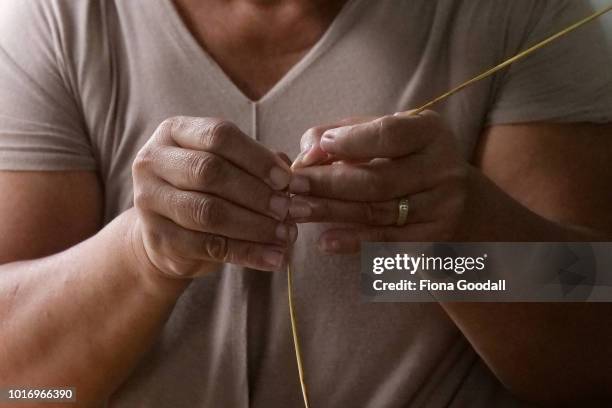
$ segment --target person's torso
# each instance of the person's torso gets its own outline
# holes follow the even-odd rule
[[[504,2],[360,0],[350,0],[322,38],[261,100],[254,102],[245,97],[195,41],[168,0],[89,1],[65,8],[66,18],[76,22],[68,45],[76,55],[74,69],[83,113],[105,188],[105,218],[107,222],[132,205],[131,161],[162,120],[175,115],[220,117],[235,122],[244,132],[274,150],[285,152],[292,158],[298,154],[300,136],[309,128],[352,116],[381,115],[414,108],[496,62],[519,47],[519,38],[508,38],[503,24],[491,24],[476,19],[506,15]],[[295,271],[296,304],[299,315],[301,340],[313,406],[378,408],[468,406],[515,405],[438,304],[367,304],[360,301],[359,256],[328,257],[317,252],[315,240],[325,225],[303,225],[292,258]],[[193,282],[178,303],[153,350],[112,398],[110,407],[300,407],[301,397],[290,332],[284,275],[229,268]],[[499,83],[497,78],[480,83],[438,107],[456,135],[466,160],[471,158]]]

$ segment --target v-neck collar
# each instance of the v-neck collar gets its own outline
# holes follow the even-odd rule
[[[261,104],[279,94],[297,78],[343,34],[351,26],[359,4],[363,4],[367,0],[348,0],[322,36],[298,62],[292,66],[278,82],[259,99],[255,100],[248,97],[225,72],[214,59],[198,42],[178,12],[172,0],[159,0],[164,8],[164,15],[160,16],[162,21],[167,21],[171,26],[170,28],[178,38],[179,42],[183,44],[208,68],[212,79],[234,98],[240,101],[252,104]]]

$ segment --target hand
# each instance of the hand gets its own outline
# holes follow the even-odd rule
[[[184,278],[195,277],[218,268],[220,263],[230,263],[262,270],[279,270],[284,265],[287,247],[297,239],[297,229],[295,224],[284,222],[290,202],[285,190],[291,178],[289,165],[279,156],[244,134],[232,123],[216,119],[179,117],[165,120],[138,154],[133,166],[135,203],[142,242],[149,261],[166,276]]]
[[[351,253],[359,251],[361,241],[445,241],[453,238],[464,214],[471,167],[461,157],[451,132],[436,113],[428,111],[418,115],[395,115],[335,128],[315,128],[304,135],[302,145],[306,147],[293,165],[294,174],[289,189],[294,194],[290,218],[299,223],[316,222],[351,223],[348,227],[328,229],[319,237],[319,246],[323,251],[331,253]],[[397,227],[399,200],[408,197],[410,208],[406,225]]]
[[[345,119],[335,123],[311,128],[307,130],[300,140],[300,153],[294,161],[291,167],[296,169],[315,165],[330,164],[336,159],[333,156],[322,149],[320,144],[321,136],[328,130],[336,128],[364,123],[376,119],[375,117],[354,117]]]

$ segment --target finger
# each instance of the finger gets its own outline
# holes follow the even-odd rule
[[[293,169],[301,168],[329,162],[332,158],[332,156],[321,149],[320,144],[321,137],[327,130],[342,126],[366,122],[372,118],[360,117],[356,117],[354,118],[348,118],[333,124],[315,127],[308,129],[303,135],[300,142],[300,153],[294,162],[292,166]]]
[[[177,117],[166,121],[159,127],[157,132],[163,137],[170,138],[181,147],[189,149],[205,151],[219,155],[256,177],[264,181],[275,190],[282,190],[286,188],[291,178],[289,167],[281,158],[261,144],[246,135],[236,126],[230,122],[217,119],[207,118]]]
[[[154,245],[164,253],[174,253],[185,259],[192,260],[212,261],[222,263],[229,263],[249,268],[270,271],[277,271],[283,268],[286,262],[287,251],[286,247],[271,245],[265,245],[257,243],[227,238],[223,236],[184,229],[170,220],[156,214],[154,218],[156,226],[155,231],[163,231],[161,232],[147,234],[157,241]]]
[[[276,192],[261,180],[246,172],[220,156],[206,152],[191,150],[171,146],[159,149],[157,160],[153,161],[153,171],[156,175],[179,189],[210,193],[244,207],[279,220],[285,220],[289,204],[289,199],[286,194]]]
[[[318,247],[320,251],[330,254],[350,254],[359,252],[363,242],[428,242],[439,241],[441,228],[435,223],[424,223],[422,224],[413,224],[402,228],[394,227],[382,227],[362,229],[358,228],[348,229],[333,229],[326,231],[320,235],[318,242]]]
[[[276,155],[284,162],[289,166],[293,165],[291,160],[287,154],[283,152],[276,152]]]
[[[336,157],[355,160],[373,158],[395,158],[422,151],[437,135],[444,131],[438,116],[433,112],[425,112],[419,115],[402,115],[386,116],[365,123],[329,129],[321,137],[320,146],[323,151]]]
[[[179,190],[160,180],[156,187],[145,191],[136,191],[135,196],[135,202],[138,208],[151,211],[170,219],[184,228],[196,231],[221,235],[231,238],[248,241],[273,244],[286,245],[294,242],[297,237],[297,229],[295,225],[281,222],[238,206],[221,198],[212,195],[196,192]]]
[[[372,202],[385,201],[424,191],[432,187],[436,181],[434,172],[427,172],[429,157],[423,154],[416,154],[395,160],[379,160],[373,161],[368,164],[357,164],[337,163],[325,166],[317,166],[294,170],[294,176],[288,190],[293,193],[348,201]]]
[[[400,198],[383,202],[361,202],[334,200],[309,196],[292,196],[289,211],[289,220],[298,223],[309,223],[332,222],[358,224],[374,226],[393,226],[397,224]],[[408,197],[409,209],[406,224],[430,222],[438,219],[440,205],[444,197],[440,190],[430,190],[425,192],[415,194]]]
[[[294,161],[291,167],[293,169],[311,166],[316,164],[320,164],[325,162],[331,157],[321,149],[319,143],[321,136],[326,130],[334,127],[336,125],[328,125],[319,127],[312,128],[305,132],[300,141],[300,153]]]

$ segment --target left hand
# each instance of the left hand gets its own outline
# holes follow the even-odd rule
[[[302,152],[293,166],[294,176],[288,190],[295,194],[289,211],[292,221],[300,223],[322,222],[347,223],[351,225],[329,229],[319,237],[319,249],[329,253],[352,253],[360,251],[360,241],[448,241],[454,238],[464,216],[470,183],[471,167],[461,156],[452,134],[436,112],[427,111],[417,115],[398,114],[367,121],[359,119],[339,127],[314,128],[305,133],[301,144]],[[399,200],[407,197],[410,207],[406,224],[397,226]]]

